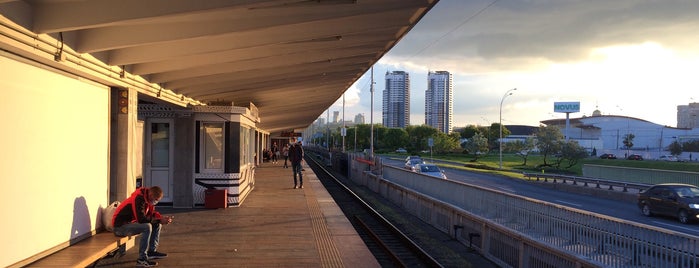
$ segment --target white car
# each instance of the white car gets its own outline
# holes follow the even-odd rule
[[[404,167],[409,170],[414,171],[415,171],[415,166],[419,164],[423,164],[425,163],[422,159],[418,158],[414,159],[411,159],[407,160]]]
[[[425,174],[426,175],[444,179],[448,179],[447,178],[443,171],[437,165],[433,164],[418,164],[414,166],[414,171],[421,174]]]
[[[678,158],[672,155],[661,155],[658,160],[674,162],[678,162],[679,160]]]

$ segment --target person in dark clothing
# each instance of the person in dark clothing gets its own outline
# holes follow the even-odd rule
[[[271,159],[272,163],[277,163],[279,156],[279,149],[276,142],[274,142],[272,146],[272,148],[271,153],[272,151]]]
[[[137,262],[137,267],[150,267],[158,265],[153,259],[167,258],[167,254],[156,251],[159,242],[159,238],[162,225],[166,225],[172,223],[172,217],[163,216],[155,210],[155,205],[162,199],[163,195],[162,189],[157,186],[147,188],[145,187],[136,189],[129,198],[125,199],[117,208],[112,218],[112,222],[114,227],[113,233],[117,236],[125,236],[141,234],[139,246],[139,256]]]
[[[294,183],[294,189],[299,188],[303,188],[302,167],[302,163],[304,152],[300,141],[293,144],[289,149],[289,158],[291,163],[293,175]],[[298,180],[299,184],[297,184],[297,174],[298,176]]]
[[[289,144],[285,144],[282,150],[282,153],[284,157],[284,168],[288,168],[289,150]]]

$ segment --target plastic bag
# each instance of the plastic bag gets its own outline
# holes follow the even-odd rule
[[[113,227],[112,220],[114,214],[120,203],[119,201],[115,201],[105,208],[103,209],[102,214],[102,222],[104,226],[104,227],[107,231],[111,232],[113,231]]]

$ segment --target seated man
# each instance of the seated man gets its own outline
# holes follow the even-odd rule
[[[172,217],[163,217],[159,212],[155,211],[155,206],[163,196],[162,188],[155,186],[148,188],[137,188],[131,195],[118,206],[112,218],[112,222],[114,227],[114,234],[118,236],[125,236],[141,234],[139,246],[139,256],[137,262],[137,267],[149,267],[156,266],[158,263],[150,260],[153,259],[166,258],[167,254],[156,251],[159,242],[159,238],[161,227],[172,222]]]

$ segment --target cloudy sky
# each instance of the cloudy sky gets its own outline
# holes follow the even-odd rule
[[[386,55],[374,67],[374,123],[381,123],[381,101],[386,71],[408,71],[411,81],[411,125],[424,124],[424,96],[428,71],[450,71],[454,79],[454,126],[459,127],[471,124],[486,125],[499,120],[500,101],[509,89],[518,88],[502,102],[502,124],[538,125],[541,120],[565,118],[565,114],[553,112],[553,102],[580,101],[581,112],[570,114],[571,118],[591,115],[596,108],[606,115],[620,115],[633,117],[675,127],[677,106],[699,101],[699,0],[510,0],[440,0],[438,4]],[[357,113],[364,113],[369,124],[371,104],[369,71],[345,93],[345,120],[352,120]],[[342,112],[342,98],[329,110]]]

